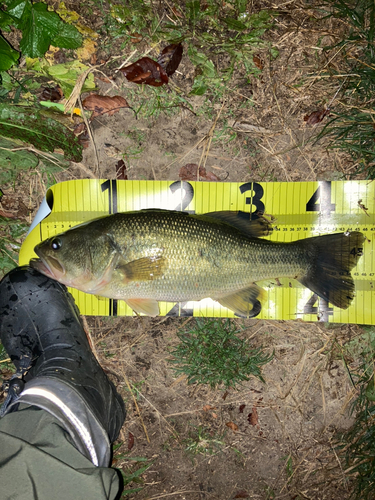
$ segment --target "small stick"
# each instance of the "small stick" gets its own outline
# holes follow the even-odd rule
[[[125,377],[124,375],[125,381],[131,394],[135,405],[140,419],[142,425],[147,439],[148,443],[150,443],[150,440],[148,435],[147,430],[143,421],[140,410],[138,406],[137,402],[135,398],[132,390],[128,380],[126,376]]]

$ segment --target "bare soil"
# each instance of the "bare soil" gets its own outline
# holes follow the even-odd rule
[[[139,482],[126,487],[143,487],[128,497],[136,499],[166,498],[196,500],[224,500],[237,498],[272,499],[349,499],[350,485],[334,451],[333,438],[336,432],[350,427],[349,406],[354,394],[341,354],[341,346],[362,333],[360,326],[280,321],[247,320],[244,335],[267,352],[274,352],[274,359],[263,368],[264,383],[254,378],[237,390],[211,390],[204,386],[189,386],[184,377],[176,377],[168,361],[170,349],[178,343],[177,330],[193,326],[193,318],[87,318],[99,359],[126,401],[128,415],[120,437],[121,447],[115,451],[114,466],[126,470],[143,466],[130,461],[129,457],[146,457],[151,464]],[[226,181],[293,181],[346,179],[351,172],[351,163],[344,155],[327,149],[325,141],[311,141],[325,123],[308,127],[303,117],[329,103],[340,84],[337,80],[322,77],[327,68],[340,68],[339,49],[322,50],[339,40],[346,27],[338,21],[324,20],[313,4],[302,1],[282,2],[262,2],[262,7],[278,11],[277,23],[265,36],[279,49],[279,57],[273,60],[263,53],[264,66],[261,76],[246,82],[245,74],[238,74],[232,90],[210,105],[211,117],[200,112],[206,106],[205,97],[189,96],[195,69],[185,55],[171,85],[186,96],[194,112],[183,107],[161,112],[158,116],[136,117],[130,109],[123,109],[113,116],[103,116],[94,120],[92,128],[96,152],[91,141],[82,162],[57,175],[57,180],[92,177],[116,178],[115,164],[121,156],[125,158],[128,179],[179,180],[180,167],[188,163],[198,163],[216,117],[220,114],[214,130],[223,134],[221,139],[214,135],[205,163],[206,169]],[[29,179],[22,178],[5,191],[5,198],[18,199],[30,209],[27,220],[31,221],[47,187],[46,179],[37,174]],[[108,84],[97,78],[101,94],[125,96],[131,104],[131,90],[135,86],[116,73],[113,65],[100,68],[112,78]],[[197,441],[198,429],[204,430],[204,440],[199,444],[212,452],[187,453],[187,447]],[[118,158],[109,155],[107,143],[118,149]],[[26,183],[29,196],[19,196]],[[235,140],[229,141],[232,131],[238,132]],[[125,49],[122,61],[131,53]],[[251,7],[255,12],[259,6],[254,2]],[[149,95],[150,89],[145,89],[145,100]]]

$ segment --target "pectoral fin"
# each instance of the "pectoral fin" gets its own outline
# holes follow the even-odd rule
[[[117,263],[115,269],[123,273],[125,282],[134,281],[149,281],[161,276],[163,274],[166,264],[166,259],[161,256],[154,256],[150,257],[144,257],[130,262],[126,262],[121,258]]]
[[[148,316],[159,316],[159,306],[157,301],[152,299],[127,299],[125,302],[136,312],[140,314],[144,314]]]
[[[257,316],[261,310],[261,305],[260,301],[265,295],[264,290],[257,285],[255,283],[249,287],[222,298],[216,299],[221,305],[230,309],[239,316],[249,318]]]

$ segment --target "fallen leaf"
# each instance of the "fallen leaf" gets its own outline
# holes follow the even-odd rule
[[[254,54],[253,57],[253,61],[255,65],[258,69],[263,70],[264,66],[264,61],[259,56]]]
[[[230,392],[226,390],[222,397],[223,401],[224,399],[224,402],[227,397],[229,393]]]
[[[158,62],[166,72],[168,76],[172,76],[177,69],[181,61],[183,52],[183,48],[181,43],[176,44],[172,44],[163,49],[163,50],[158,57]]]
[[[144,83],[153,86],[160,86],[168,83],[168,76],[164,69],[160,64],[153,60],[147,57],[143,57],[130,65],[120,69],[128,81],[135,83],[140,84]]]
[[[221,179],[212,172],[208,171],[207,172],[205,168],[203,168],[201,173],[201,168],[200,171],[200,176],[208,181],[215,181],[213,182],[221,181],[219,180]]]
[[[81,122],[76,125],[73,130],[74,136],[75,134],[78,138],[79,142],[85,150],[89,147],[90,141],[90,137],[88,131],[84,122]]]
[[[87,131],[86,126],[84,122],[83,122],[76,124],[73,130],[74,134],[77,136],[81,134],[86,131]]]
[[[12,219],[16,219],[18,218],[17,215],[13,214],[9,212],[4,211],[0,209],[0,217],[10,218]]]
[[[130,40],[133,44],[140,43],[142,41],[143,37],[140,33],[134,33],[130,34]]]
[[[256,407],[253,407],[252,410],[252,412],[248,414],[248,420],[250,425],[254,426],[258,424],[258,415]]]
[[[77,162],[82,162],[82,147],[73,132],[56,120],[44,116],[42,111],[22,106],[16,106],[9,104],[0,104],[0,123],[1,135],[7,137],[14,139],[19,139],[25,142],[30,143],[39,150],[52,152],[61,148],[64,150],[66,160]]]
[[[122,159],[117,162],[115,167],[116,169],[116,179],[121,180],[128,180],[125,162]]]
[[[82,62],[85,61],[90,61],[91,64],[95,64],[92,61],[94,56],[95,59],[96,57],[97,42],[92,39],[88,38],[83,42],[83,46],[77,49],[77,59]]]
[[[238,430],[238,426],[233,422],[227,422],[226,425],[228,427],[233,431],[236,432]]]
[[[124,108],[128,108],[129,106],[127,102],[123,97],[119,96],[103,96],[96,94],[91,94],[83,100],[82,104],[84,108],[93,112],[91,119],[103,114],[107,114],[110,116],[116,113],[119,109]]]
[[[246,490],[240,490],[235,494],[234,498],[249,498],[249,495]]]
[[[243,413],[244,409],[246,406],[247,405],[244,404],[240,405],[239,410],[240,413]]]
[[[204,411],[208,411],[212,409],[216,409],[216,407],[209,405],[204,405],[203,408]]]
[[[45,101],[57,102],[60,101],[63,97],[63,92],[61,88],[58,85],[54,87],[45,87],[41,93],[38,100]]]
[[[200,167],[196,164],[190,163],[192,164],[187,164],[180,169],[179,173],[179,177],[183,180],[189,180],[193,181],[201,179],[209,181],[220,181],[220,178],[215,175],[215,174],[211,172],[207,172],[204,167]],[[197,177],[198,167],[199,169],[199,179]]]
[[[217,414],[213,412],[212,415],[213,418],[216,419],[217,419]]]
[[[129,430],[128,435],[128,449],[129,451],[133,448],[134,444],[134,436]]]
[[[326,109],[322,109],[312,112],[311,114],[307,115],[304,117],[304,121],[309,125],[314,125],[321,122],[324,118],[325,116],[329,115],[330,111],[330,108],[324,108]]]

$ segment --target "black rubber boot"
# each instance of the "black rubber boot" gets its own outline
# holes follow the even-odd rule
[[[77,449],[97,466],[109,466],[111,453],[110,445],[117,437],[126,415],[123,401],[93,355],[79,317],[79,311],[66,287],[28,267],[19,267],[7,274],[0,283],[0,337],[3,345],[16,367],[17,373],[9,382],[9,390],[7,399],[2,409],[3,415],[17,409],[19,402],[39,407],[54,415],[69,433]]]

